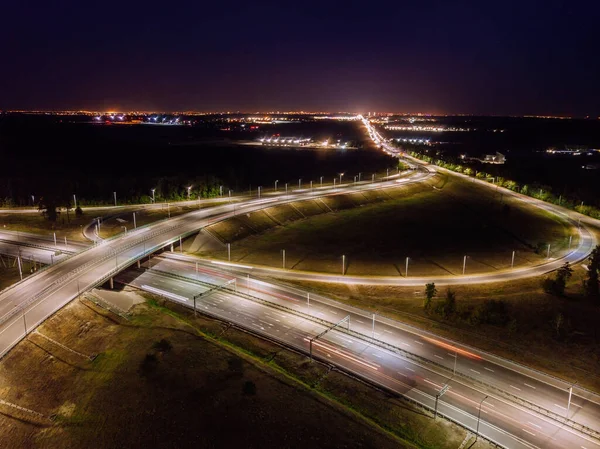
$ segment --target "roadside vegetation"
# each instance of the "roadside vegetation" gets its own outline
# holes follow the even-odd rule
[[[411,156],[452,171],[472,177],[490,182],[497,186],[506,188],[515,192],[570,209],[593,218],[600,219],[600,209],[592,205],[586,204],[579,198],[564,196],[553,191],[551,187],[547,185],[533,184],[520,184],[513,180],[498,176],[494,176],[484,171],[478,171],[466,165],[450,161],[447,161],[418,152],[412,150]]]

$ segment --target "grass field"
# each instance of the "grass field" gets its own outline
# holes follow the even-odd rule
[[[184,447],[327,448],[427,448],[456,449],[467,435],[465,431],[442,420],[434,420],[400,400],[341,374],[320,363],[310,363],[306,357],[212,320],[200,317],[195,318],[175,305],[164,306],[152,300],[137,307],[130,322],[110,314],[85,301],[74,301],[39,327],[40,332],[85,355],[98,354],[94,361],[65,350],[34,333],[0,361],[1,394],[4,401],[38,412],[41,416],[0,404],[0,439],[6,447],[45,448]],[[472,447],[479,449],[490,447],[481,441]]]
[[[64,210],[59,215],[57,221],[53,223],[49,221],[40,213],[0,213],[0,229],[4,229],[14,231],[22,231],[51,236],[55,232],[59,240],[63,240],[65,236],[70,241],[89,242],[82,234],[82,228],[89,223],[95,218],[114,214],[114,209],[99,209],[92,212],[86,212],[82,216],[78,216],[71,210],[68,217]]]
[[[515,265],[527,265],[539,263],[545,259],[548,243],[551,257],[561,256],[568,247],[570,235],[577,244],[577,234],[568,223],[542,210],[525,206],[518,201],[495,194],[493,190],[480,188],[467,181],[439,174],[433,181],[388,190],[330,197],[280,206],[236,217],[209,227],[210,232],[224,242],[232,242],[232,261],[282,267],[281,249],[286,249],[286,268],[291,269],[337,273],[341,272],[341,255],[347,255],[347,274],[382,275],[405,275],[405,258],[409,256],[409,275],[456,275],[462,273],[463,257],[467,255],[467,273],[480,273],[510,268],[512,251],[516,251]],[[213,251],[201,255],[223,259],[227,257],[226,251]]]

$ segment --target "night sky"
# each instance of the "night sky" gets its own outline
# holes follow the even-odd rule
[[[0,109],[178,110],[219,111],[317,110],[425,112],[439,113],[600,115],[600,1],[409,1],[318,2],[158,1],[19,1],[5,1],[0,7]]]

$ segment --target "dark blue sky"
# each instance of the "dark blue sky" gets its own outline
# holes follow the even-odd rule
[[[192,110],[368,110],[423,111],[444,113],[600,115],[600,1],[409,1],[318,2],[156,1],[19,1],[4,2],[0,9],[0,108]]]

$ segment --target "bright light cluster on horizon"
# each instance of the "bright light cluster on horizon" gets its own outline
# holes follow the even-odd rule
[[[471,128],[453,127],[430,126],[408,125],[386,125],[385,129],[391,130],[406,131],[415,131],[438,132],[468,132],[473,130]]]

